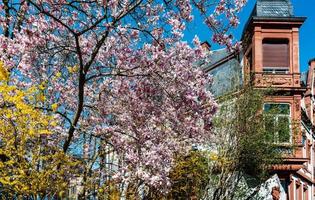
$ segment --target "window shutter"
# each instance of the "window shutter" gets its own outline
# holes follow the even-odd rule
[[[289,54],[288,43],[267,42],[264,42],[263,45],[263,67],[266,68],[289,68]]]

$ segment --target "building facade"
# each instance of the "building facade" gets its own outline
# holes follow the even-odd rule
[[[314,94],[315,96],[315,60],[309,61],[309,68],[308,72],[300,74],[299,51],[299,29],[307,18],[294,16],[293,7],[290,0],[258,0],[243,32],[242,40],[243,44],[243,51],[239,54],[229,53],[224,50],[217,50],[212,53],[212,63],[204,69],[213,75],[213,93],[218,96],[223,95],[222,91],[232,91],[239,86],[248,81],[257,88],[265,89],[272,88],[273,92],[271,96],[267,96],[265,100],[264,109],[266,111],[276,106],[281,109],[274,116],[272,121],[267,126],[274,134],[274,141],[282,151],[285,158],[282,164],[272,166],[271,173],[279,176],[288,200],[310,200],[315,199],[315,179],[314,175],[315,165],[315,135],[314,131],[315,119],[314,105],[315,101]],[[272,129],[281,123],[283,125],[281,130]]]

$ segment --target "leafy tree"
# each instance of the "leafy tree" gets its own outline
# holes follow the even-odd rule
[[[171,189],[168,195],[168,199],[199,199],[203,196],[204,192],[209,180],[210,170],[209,166],[210,156],[207,152],[198,151],[198,150],[191,151],[187,156],[176,158],[176,163],[173,169],[171,170],[170,177],[172,185]]]
[[[151,189],[148,195],[147,199],[211,199],[215,200],[234,199],[240,199],[251,196],[255,196],[256,189],[249,195],[249,187],[254,187],[265,181],[269,176],[269,170],[272,164],[278,164],[282,162],[282,147],[275,143],[274,131],[270,129],[269,121],[273,121],[274,115],[279,112],[279,107],[274,107],[266,112],[264,109],[264,100],[267,95],[272,93],[272,89],[264,90],[258,90],[249,85],[245,85],[243,88],[233,93],[220,97],[219,102],[220,103],[219,110],[214,119],[214,131],[215,137],[210,142],[209,146],[204,146],[202,151],[200,150],[191,151],[189,155],[183,156],[178,156],[172,169],[170,175],[171,188],[167,194]],[[279,124],[273,127],[277,130],[284,130],[289,124]],[[289,149],[293,147],[285,147]]]
[[[22,0],[18,1],[2,0],[0,4],[0,60],[5,64],[5,68],[10,74],[9,85],[14,85],[20,89],[27,90],[38,85],[40,102],[36,105],[36,109],[54,115],[57,124],[50,129],[50,134],[46,136],[48,141],[47,148],[54,149],[66,156],[80,158],[82,173],[82,198],[92,195],[109,180],[119,182],[122,189],[127,188],[129,183],[137,188],[145,185],[165,191],[169,188],[169,171],[174,162],[174,157],[179,154],[186,154],[192,144],[203,144],[210,140],[212,135],[211,120],[217,108],[211,93],[205,89],[211,79],[194,65],[206,56],[201,48],[199,40],[195,37],[192,46],[182,40],[186,26],[201,18],[212,31],[214,41],[226,46],[231,50],[239,48],[239,43],[234,44],[229,30],[239,23],[237,15],[247,1],[241,0],[212,2],[179,0],[173,1],[119,0],[92,0],[88,1],[66,0]],[[61,170],[70,168],[68,162],[61,162],[57,169]],[[64,175],[64,179],[70,180],[71,176]]]
[[[215,133],[217,137],[213,149],[217,154],[216,161],[212,163],[211,177],[208,186],[211,192],[206,195],[211,196],[212,200],[235,199],[239,199],[242,194],[243,181],[247,179],[250,186],[254,186],[264,181],[269,175],[269,170],[272,164],[277,164],[282,162],[282,155],[278,145],[272,140],[274,133],[269,130],[266,126],[273,117],[272,113],[276,112],[276,110],[272,110],[268,113],[265,112],[263,107],[266,95],[271,94],[273,89],[262,90],[256,89],[250,85],[246,85],[238,91],[228,95],[221,97],[219,110],[214,121]],[[246,177],[250,177],[248,180]]]
[[[147,199],[165,199],[163,200],[172,199],[200,199],[205,192],[206,187],[209,181],[210,171],[210,163],[211,155],[206,151],[195,150],[191,150],[188,154],[184,156],[180,155],[176,157],[174,165],[169,174],[171,185],[168,193],[162,193],[154,188],[146,188],[143,195]],[[138,194],[134,190],[131,194]]]

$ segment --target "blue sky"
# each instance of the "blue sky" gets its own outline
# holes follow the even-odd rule
[[[295,16],[304,16],[308,18],[303,25],[300,30],[300,66],[301,72],[306,71],[308,67],[308,60],[315,57],[315,0],[292,0],[294,11]],[[204,24],[192,24],[187,27],[187,31],[186,31],[184,40],[191,41],[196,34],[199,37],[201,41],[209,41],[211,44],[211,33]],[[233,30],[234,36],[238,39],[240,39],[242,31],[244,27],[247,20],[248,19],[255,4],[256,0],[248,0],[248,4],[246,6],[240,14],[240,19],[241,23],[237,29]],[[221,48],[217,45],[213,45],[213,49]]]

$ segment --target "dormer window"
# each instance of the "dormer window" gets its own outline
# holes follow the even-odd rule
[[[263,42],[263,72],[269,73],[280,74],[284,74],[289,73],[289,41],[286,39],[276,39],[278,40],[272,39],[264,39]]]

